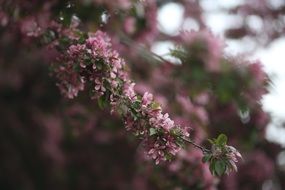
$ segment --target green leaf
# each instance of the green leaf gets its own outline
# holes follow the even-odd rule
[[[84,57],[83,57],[85,65],[91,65],[92,64],[92,60],[88,55],[84,55]]]
[[[89,36],[85,33],[83,32],[79,32],[77,33],[79,36],[78,42],[81,44],[84,44],[86,40],[88,37]]]
[[[226,135],[224,134],[220,134],[217,139],[216,142],[218,145],[223,146],[227,144],[227,140],[228,140]]]
[[[160,104],[157,102],[152,102],[151,104],[151,108],[154,109],[159,109],[160,108]]]
[[[134,103],[133,101],[132,107],[136,110],[140,109],[141,105],[141,102],[139,101],[135,101]]]
[[[57,47],[61,50],[64,50],[68,48],[71,44],[71,40],[67,37],[61,37],[63,38],[59,38],[58,42],[59,40],[59,47]]]
[[[176,135],[180,135],[182,133],[180,128],[176,127],[174,129],[173,127],[170,131],[171,134]]]
[[[207,154],[202,158],[202,162],[204,163],[208,162],[211,158],[211,155]]]
[[[185,141],[184,140],[180,138],[176,138],[176,144],[180,147],[185,148]]]
[[[214,140],[210,139],[207,139],[211,144],[215,144]]]
[[[169,154],[165,154],[165,159],[169,161],[172,160],[173,156],[174,155]]]
[[[215,162],[210,162],[209,169],[212,175],[215,175]]]
[[[130,107],[129,110],[129,112],[134,120],[134,121],[138,120],[139,117],[137,112],[134,108]]]
[[[224,161],[219,160],[215,162],[215,171],[218,176],[219,176],[223,175],[226,169],[226,165]]]
[[[102,70],[103,69],[104,61],[103,59],[99,59],[95,61],[97,62],[95,63],[98,70]]]
[[[98,104],[101,109],[104,109],[108,104],[108,100],[106,96],[107,95],[105,95],[101,96],[98,100]]]
[[[75,72],[79,72],[80,70],[80,65],[76,63],[72,66],[72,67]]]
[[[157,134],[157,130],[154,128],[150,128],[149,131],[150,136],[152,136],[156,134]]]

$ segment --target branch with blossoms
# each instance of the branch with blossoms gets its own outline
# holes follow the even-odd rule
[[[197,144],[190,139],[189,126],[182,126],[178,125],[170,118],[168,113],[163,113],[162,109],[159,103],[155,101],[152,94],[146,92],[141,96],[134,91],[135,83],[129,78],[126,63],[112,47],[110,38],[104,33],[100,31],[87,34],[77,29],[78,24],[78,19],[70,15],[70,21],[66,22],[63,16],[62,24],[52,21],[49,24],[43,31],[37,27],[29,28],[28,32],[22,28],[22,32],[27,34],[28,37],[39,39],[44,44],[48,44],[49,48],[56,49],[59,53],[56,59],[51,66],[53,74],[58,80],[57,85],[63,95],[70,99],[72,99],[78,95],[80,91],[87,90],[90,92],[90,98],[98,101],[98,105],[102,108],[108,105],[111,107],[111,113],[119,113],[123,119],[126,129],[141,140],[145,148],[147,155],[154,160],[157,165],[161,162],[170,160],[188,143],[201,150],[204,155],[204,162],[209,162],[211,171],[213,175],[221,175],[236,169],[237,158],[241,155],[233,148],[226,145],[225,140],[221,145],[220,141],[212,141],[212,149],[209,150]],[[160,56],[155,57],[164,61]]]
[[[49,34],[44,36],[47,38],[50,33],[57,33],[58,39],[54,39],[52,43],[54,48],[58,49],[60,54],[52,65],[52,69],[55,76],[58,80],[57,84],[60,90],[67,98],[72,99],[77,96],[79,92],[88,89],[90,92],[90,98],[98,101],[98,105],[102,108],[108,105],[111,107],[111,113],[117,113],[122,116],[126,129],[139,138],[143,144],[147,155],[155,161],[155,164],[159,164],[160,162],[170,160],[184,147],[185,143],[189,143],[198,148],[204,153],[203,162],[210,162],[210,169],[213,175],[222,175],[236,169],[237,157],[241,157],[239,153],[233,147],[227,146],[225,140],[221,141],[219,136],[217,141],[212,141],[212,149],[208,150],[192,141],[189,136],[189,126],[182,126],[175,124],[173,120],[169,118],[169,114],[163,112],[159,103],[155,101],[152,94],[145,92],[142,96],[137,94],[134,90],[135,83],[130,80],[125,62],[119,55],[118,52],[112,49],[111,40],[105,33],[98,31],[95,33],[86,34],[74,28],[65,30],[60,28],[55,31],[49,30]]]

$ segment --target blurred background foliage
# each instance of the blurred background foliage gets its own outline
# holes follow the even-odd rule
[[[281,146],[265,139],[265,131],[272,118],[261,106],[262,96],[267,93],[271,82],[268,76],[264,72],[259,61],[248,61],[245,55],[222,54],[224,45],[221,39],[208,31],[210,28],[205,21],[207,16],[207,1],[183,0],[146,0],[142,1],[122,0],[107,1],[101,0],[82,0],[74,1],[0,0],[0,161],[0,189],[6,190],[61,189],[135,189],[139,190],[152,189],[191,189],[195,190],[208,189],[246,190],[250,189],[277,190],[285,189],[284,178],[284,152]],[[174,161],[157,166],[146,159],[138,141],[126,133],[122,122],[117,115],[110,115],[108,109],[100,110],[96,102],[89,102],[87,92],[82,92],[80,96],[73,100],[66,100],[60,94],[56,86],[56,82],[50,74],[50,63],[56,56],[56,52],[41,45],[49,41],[52,34],[47,28],[53,20],[67,26],[76,22],[81,30],[88,32],[100,30],[106,31],[112,38],[113,47],[118,50],[129,66],[131,76],[137,82],[136,91],[141,94],[146,91],[152,92],[165,111],[169,112],[176,122],[192,126],[191,136],[197,143],[208,146],[206,139],[214,137],[223,132],[229,137],[229,143],[238,148],[245,159],[238,165],[239,171],[219,179],[211,175],[207,165],[201,162],[202,153],[190,146],[181,151]],[[285,26],[284,19],[285,5],[263,0],[249,0],[226,7],[220,7],[219,11],[238,17],[240,22],[228,24],[230,28],[224,29],[225,39],[250,39],[257,47],[267,46],[276,38],[283,37]],[[200,31],[195,34],[191,33],[167,32],[158,20],[159,14],[169,4],[183,8],[182,21],[189,23],[178,29]],[[164,48],[158,44],[168,44],[169,49],[166,55],[156,55],[154,50]],[[43,33],[46,38],[40,40],[36,37]],[[165,20],[178,19],[169,15]],[[208,4],[215,7],[214,2]]]

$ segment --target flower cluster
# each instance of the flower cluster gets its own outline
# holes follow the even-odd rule
[[[59,81],[58,85],[62,93],[67,97],[72,99],[78,95],[78,93],[88,87],[92,95],[91,98],[98,99],[99,105],[102,107],[110,103],[112,114],[116,109],[125,119],[125,124],[127,129],[143,140],[149,156],[154,159],[157,164],[163,160],[168,160],[179,151],[183,142],[183,138],[189,137],[188,129],[175,125],[173,120],[170,119],[167,113],[163,114],[159,104],[153,100],[153,95],[147,92],[142,97],[134,92],[135,83],[131,82],[125,69],[125,63],[123,59],[119,57],[118,53],[111,48],[110,38],[104,33],[99,31],[94,34],[90,34],[88,38],[81,43],[72,43],[67,49],[66,53],[63,53],[57,60],[55,67],[55,74]]]
[[[147,92],[146,92],[141,99],[133,99],[133,106],[137,103],[138,107],[132,109],[132,114],[128,114],[126,122],[127,129],[132,131],[139,136],[143,137],[144,144],[148,151],[147,152],[150,157],[154,159],[157,165],[160,161],[164,161],[171,158],[173,156],[179,151],[183,142],[183,138],[189,137],[188,128],[184,128],[181,126],[175,125],[174,121],[170,119],[167,113],[163,114],[161,108],[159,104],[153,100],[153,95]],[[135,115],[135,118],[131,115]]]
[[[156,12],[173,1],[137,0],[85,0],[64,2],[59,0],[43,1],[0,0],[0,62],[1,114],[4,125],[0,130],[5,147],[1,149],[1,172],[8,175],[2,176],[5,183],[0,185],[0,189],[39,188],[43,185],[66,190],[71,182],[76,189],[98,189],[160,189],[261,189],[269,184],[274,189],[284,189],[284,176],[275,163],[277,155],[281,150],[264,140],[264,133],[270,118],[263,110],[259,102],[261,97],[266,91],[268,79],[258,62],[249,63],[241,56],[235,56],[231,59],[227,56],[221,56],[222,51],[219,40],[206,30],[203,8],[198,1],[179,0],[179,4],[184,10],[183,26],[196,28],[202,31],[186,33],[185,38],[177,43],[178,47],[183,46],[185,52],[181,57],[179,65],[171,64],[159,57],[151,57],[148,51],[156,42],[174,42],[180,37],[166,34],[158,35]],[[230,8],[229,12],[236,15],[239,25],[229,29],[225,36],[239,38],[249,35],[245,41],[264,43],[270,42],[284,33],[283,13],[284,5],[277,6],[265,5],[263,0],[258,8],[255,0],[250,0],[239,6]],[[228,167],[234,170],[238,154],[226,145],[216,146],[208,152],[201,151],[190,144],[182,149],[170,164],[162,164],[158,167],[141,160],[147,155],[159,162],[180,149],[181,132],[186,138],[188,130],[181,128],[191,122],[191,141],[203,145],[207,137],[223,132],[229,136],[233,145],[243,148],[244,162],[238,164],[239,172],[232,175],[225,176],[218,182],[208,169],[209,164],[213,174],[219,175]],[[100,28],[111,35],[112,45],[132,68],[132,73],[138,85],[128,79],[123,60],[113,54],[107,44],[108,39],[105,35],[84,34],[83,38],[71,28],[76,29],[81,18],[79,28],[95,30]],[[46,63],[60,55],[53,70],[59,80],[58,84],[64,95],[74,99],[71,104],[61,104],[52,80],[48,80]],[[124,128],[117,127],[119,117],[113,117],[96,108],[85,99],[89,92],[101,107],[111,104],[112,112],[122,114],[128,133],[124,132]],[[137,151],[137,146],[126,138],[130,131],[143,141],[148,152]],[[207,154],[212,155],[208,164],[201,164],[201,158]],[[260,27],[251,26],[251,20],[261,19]],[[163,113],[156,101],[160,102],[163,111],[171,113],[171,117]],[[10,159],[15,157],[33,161],[34,164],[16,159]],[[32,175],[35,165],[39,168],[38,175]],[[121,64],[122,68],[112,66],[116,60]],[[151,94],[145,91],[155,93],[155,101]],[[99,180],[103,177],[108,176],[108,180]],[[83,94],[83,98],[76,98],[79,94]],[[51,48],[39,47],[44,44]],[[164,64],[151,64],[158,61]],[[64,178],[60,176],[75,176]],[[12,165],[17,167],[5,167]]]
[[[241,154],[233,147],[227,145],[227,138],[224,134],[220,134],[216,139],[208,140],[212,143],[212,147],[211,151],[207,151],[207,152],[203,158],[204,163],[205,162],[209,162],[210,166],[210,170],[213,175],[221,176],[225,173],[229,174],[232,171],[237,171],[237,168],[236,163],[239,161],[237,160],[242,158]]]
[[[69,46],[65,54],[61,55],[58,59],[56,64],[54,64],[55,68],[56,75],[59,80],[58,86],[60,87],[61,92],[69,98],[73,98],[77,96],[79,91],[84,90],[86,86],[86,82],[91,83],[92,89],[93,98],[99,98],[106,95],[111,93],[112,95],[116,94],[115,90],[120,88],[122,81],[127,81],[126,76],[122,69],[124,64],[125,64],[123,60],[119,58],[118,53],[110,49],[110,39],[102,32],[98,31],[97,33],[91,34],[89,38],[83,43],[74,44]]]
[[[224,157],[228,160],[229,167],[226,167],[226,173],[230,173],[231,170],[237,171],[237,168],[236,163],[238,162],[238,158],[242,158],[241,154],[237,151],[234,147],[226,145],[222,150],[220,147],[216,146],[212,146],[213,157],[215,158],[219,158]]]

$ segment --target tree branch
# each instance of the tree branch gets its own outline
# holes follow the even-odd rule
[[[197,144],[193,141],[189,139],[184,138],[180,138],[186,142],[191,144],[195,147],[199,149],[204,153],[210,153],[211,151],[210,150],[203,147]]]

